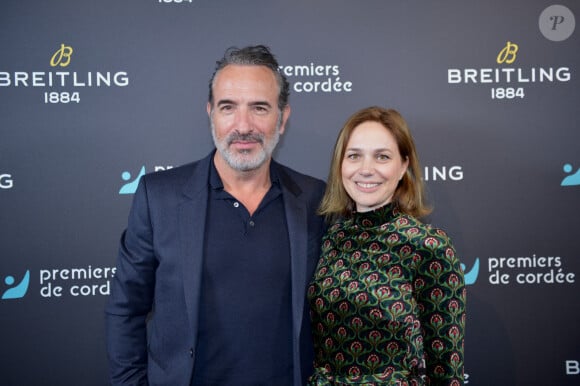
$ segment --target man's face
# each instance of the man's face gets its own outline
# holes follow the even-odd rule
[[[218,151],[217,156],[222,158],[232,169],[239,171],[247,171],[257,169],[269,161],[281,135],[284,131],[286,122],[290,112],[289,106],[280,114],[278,107],[278,99],[279,89],[275,76],[270,69],[264,66],[238,65],[228,65],[218,72],[214,80],[213,91],[213,106],[208,102],[207,109],[210,120],[214,142]]]

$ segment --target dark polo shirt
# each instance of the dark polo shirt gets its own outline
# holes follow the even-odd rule
[[[203,275],[197,350],[192,385],[274,385],[278,386],[293,385],[290,249],[282,193],[278,178],[271,166],[270,175],[272,185],[254,214],[250,216],[246,208],[231,195],[223,190],[223,184],[212,161],[210,173],[210,185],[206,226]]]

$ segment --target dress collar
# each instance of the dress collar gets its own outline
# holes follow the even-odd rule
[[[391,202],[381,207],[371,211],[365,212],[354,212],[352,219],[353,224],[362,228],[372,228],[389,222],[399,214],[399,212],[395,204]]]

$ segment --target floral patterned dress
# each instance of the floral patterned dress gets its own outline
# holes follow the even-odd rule
[[[372,212],[357,213],[330,226],[323,240],[322,254],[308,291],[315,351],[315,373],[309,378],[309,385],[463,385],[463,347],[465,319],[465,294],[464,278],[456,252],[445,232],[422,223],[413,217],[400,213],[390,203]]]

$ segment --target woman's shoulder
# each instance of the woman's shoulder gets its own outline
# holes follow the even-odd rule
[[[398,224],[399,230],[407,236],[409,241],[414,244],[424,244],[425,242],[429,242],[433,243],[435,241],[440,244],[450,244],[450,238],[446,231],[432,224],[423,222],[419,219],[413,216],[406,214],[400,214],[395,221],[395,224]]]

